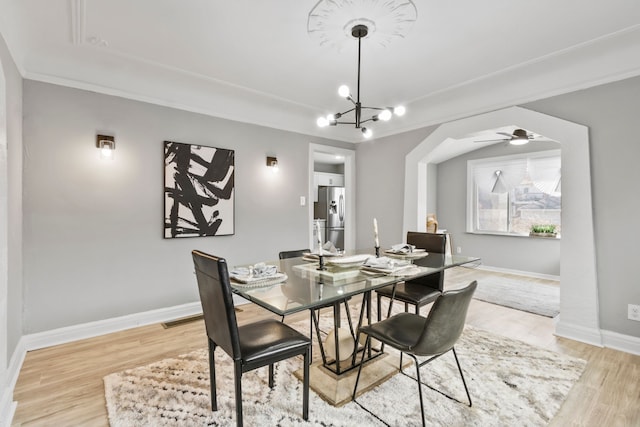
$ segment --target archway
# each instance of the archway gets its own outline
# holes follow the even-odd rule
[[[562,215],[563,232],[562,237],[560,282],[561,286],[560,317],[555,329],[557,335],[601,346],[602,340],[599,324],[597,280],[595,258],[595,247],[592,206],[588,127],[518,107],[513,107],[443,124],[406,156],[405,165],[405,187],[403,233],[409,230],[424,230],[427,210],[427,166],[435,153],[456,139],[480,130],[515,125],[546,136],[561,143],[562,151],[563,191],[570,196],[563,198]]]

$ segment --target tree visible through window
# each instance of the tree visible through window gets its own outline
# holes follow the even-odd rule
[[[532,225],[554,225],[559,234],[561,230],[561,159],[559,150],[528,153],[521,155],[468,161],[469,205],[468,231],[475,232],[528,235]]]

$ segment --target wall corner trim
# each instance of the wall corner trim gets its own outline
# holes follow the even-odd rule
[[[604,347],[601,331],[598,329],[590,328],[575,324],[570,324],[562,321],[562,314],[560,314],[560,320],[557,324],[555,334],[557,336],[570,339],[599,347]]]

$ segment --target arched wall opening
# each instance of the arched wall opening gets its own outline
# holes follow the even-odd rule
[[[599,325],[598,298],[591,186],[588,127],[519,107],[512,107],[443,124],[408,154],[405,160],[405,186],[403,234],[410,230],[424,230],[427,211],[427,190],[428,184],[427,167],[436,153],[455,141],[477,131],[514,125],[546,136],[560,143],[562,148],[563,199],[562,204],[562,233],[560,285],[561,289],[559,322],[555,325],[557,335],[596,345],[602,346],[602,338]]]

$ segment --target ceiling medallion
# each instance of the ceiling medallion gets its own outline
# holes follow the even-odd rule
[[[339,51],[352,40],[352,29],[359,25],[368,27],[368,44],[383,47],[387,47],[395,38],[403,38],[408,34],[417,18],[417,10],[412,0],[320,0],[309,13],[307,28],[308,34],[322,46],[336,47]]]

